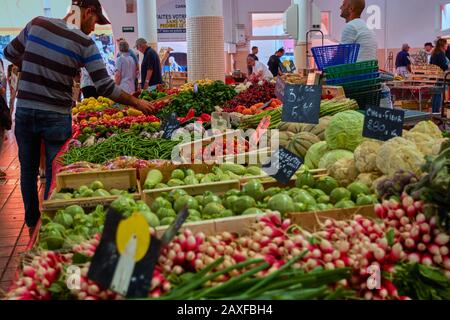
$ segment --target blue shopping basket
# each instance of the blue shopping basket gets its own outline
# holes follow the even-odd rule
[[[340,44],[342,45],[323,46],[319,47],[315,47],[311,49],[317,66],[320,71],[322,71],[326,68],[332,66],[347,64],[352,63],[356,63],[359,54],[360,44]]]

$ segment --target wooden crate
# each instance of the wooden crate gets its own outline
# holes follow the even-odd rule
[[[261,149],[244,153],[235,155],[227,155],[216,158],[216,163],[234,163],[244,165],[251,165],[260,166],[263,164],[268,162],[273,152],[269,147]]]
[[[322,89],[322,94],[325,96],[331,96],[334,98],[346,98],[345,92],[343,87],[341,86],[332,86],[325,85]]]
[[[243,178],[239,180],[241,184],[241,186],[246,183],[250,180],[259,179],[263,185],[265,190],[272,187],[295,187],[296,185],[297,177],[295,174],[287,185],[281,185],[277,180],[270,176],[264,174],[264,175],[252,177],[243,177]],[[326,169],[316,169],[308,171],[313,174],[314,178],[318,178],[323,177],[328,175]]]
[[[426,64],[418,65],[413,65],[415,64],[411,65],[412,70],[412,74],[432,75],[444,76],[444,73],[441,68],[435,65]]]
[[[172,172],[177,169],[187,170],[188,169],[192,169],[195,173],[199,173],[206,174],[211,172],[214,165],[202,164],[185,164],[177,165],[172,163],[168,163],[163,166],[151,166],[147,168],[141,169],[139,171],[139,175],[141,178],[139,182],[142,190],[145,190],[144,186],[146,178],[150,170],[154,169],[158,169],[163,175],[163,181],[167,181],[170,180]]]
[[[228,190],[233,189],[240,189],[240,184],[239,180],[233,180],[229,181],[204,184],[181,186],[174,187],[161,189],[147,190],[143,191],[142,199],[151,207],[152,202],[163,193],[168,193],[174,190],[182,189],[186,191],[190,196],[202,195],[206,192],[209,191],[219,195],[225,194]]]
[[[124,169],[122,170],[100,171],[96,171],[80,173],[62,173],[57,175],[56,179],[56,187],[53,193],[57,193],[63,189],[76,189],[84,185],[88,186],[93,182],[97,180],[102,182],[106,190],[116,189],[121,190],[127,190],[131,188],[137,188],[137,192],[132,195],[135,200],[140,200],[142,196],[141,193],[141,188],[137,178],[137,171],[134,169]],[[118,196],[111,196],[107,197],[100,197],[82,198],[66,200],[48,200],[43,202],[43,207],[44,211],[53,211],[65,208],[71,205],[79,205],[84,208],[92,208],[98,205],[108,205],[118,198]]]
[[[214,235],[219,234],[223,232],[228,232],[243,235],[247,234],[251,225],[259,220],[257,219],[263,215],[248,215],[246,216],[237,216],[219,219],[210,220],[191,223],[187,223],[182,226],[181,230],[188,229],[195,233],[202,232],[206,235]],[[165,226],[156,228],[157,236],[161,237],[164,233],[167,230],[168,226]]]
[[[327,219],[344,220],[351,219],[354,215],[358,214],[370,218],[377,218],[374,209],[374,205],[369,205],[367,206],[362,206],[353,208],[345,209],[333,209],[329,210],[312,212],[292,213],[288,214],[288,218],[291,219],[292,223],[296,224],[307,230],[312,231],[320,228],[319,222],[322,223]]]

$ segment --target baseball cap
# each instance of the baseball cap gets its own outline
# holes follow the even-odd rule
[[[98,19],[97,24],[102,25],[106,25],[110,24],[109,20],[104,16],[102,7],[99,1],[100,0],[72,0],[72,5],[75,5],[81,8],[86,8],[93,7],[95,10],[98,17]]]

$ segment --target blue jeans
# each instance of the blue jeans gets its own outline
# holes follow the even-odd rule
[[[443,98],[442,93],[436,93],[433,95],[432,102],[432,112],[435,113],[439,113],[441,112],[442,100]]]
[[[46,185],[44,199],[48,199],[52,178],[52,162],[66,141],[71,137],[72,131],[72,120],[71,115],[66,115],[52,112],[23,108],[17,108],[15,119],[15,134],[18,147],[21,170],[21,189],[25,210],[25,221],[28,227],[34,227],[37,223],[40,217],[37,181],[39,171],[41,142],[43,141],[45,146],[46,162]]]

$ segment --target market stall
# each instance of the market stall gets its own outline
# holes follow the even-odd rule
[[[178,90],[161,87],[140,96],[154,103],[158,111],[150,117],[126,106],[116,105],[104,98],[85,100],[74,109],[74,135],[55,161],[54,184],[50,199],[43,204],[45,212],[30,251],[23,255],[17,278],[6,297],[10,299],[60,299],[101,300],[131,298],[166,299],[367,299],[394,300],[419,299],[448,299],[450,290],[449,221],[449,133],[425,119],[408,131],[402,129],[409,116],[399,117],[391,110],[378,108],[379,74],[375,65],[349,64],[328,69],[332,86],[343,87],[345,94],[332,95],[318,86],[307,85],[307,79],[298,75],[286,75],[271,82],[255,80],[231,86],[218,81],[205,80],[186,84]],[[122,223],[139,233],[138,248],[142,248],[140,241],[147,239],[147,249],[140,253],[143,261],[155,253],[152,243],[159,244],[158,253],[146,268],[137,267],[146,281],[124,291],[118,284],[105,282],[99,276],[101,262],[114,249],[112,256],[126,256],[125,243],[111,241],[114,230],[123,237]],[[212,113],[221,113],[228,132],[211,130]],[[173,162],[174,152],[181,145],[188,146],[184,164]],[[80,272],[79,286],[67,287],[74,265]],[[372,287],[368,279],[377,271],[381,280]],[[269,171],[268,160],[278,163],[276,172]],[[257,147],[264,137],[271,142],[262,149]]]
[[[390,82],[387,83],[395,97],[396,106],[401,107],[405,109],[409,109],[429,112],[431,104],[429,103],[432,96],[437,93],[444,93],[444,72],[439,67],[432,65],[412,65],[412,73],[405,79],[401,79]]]

